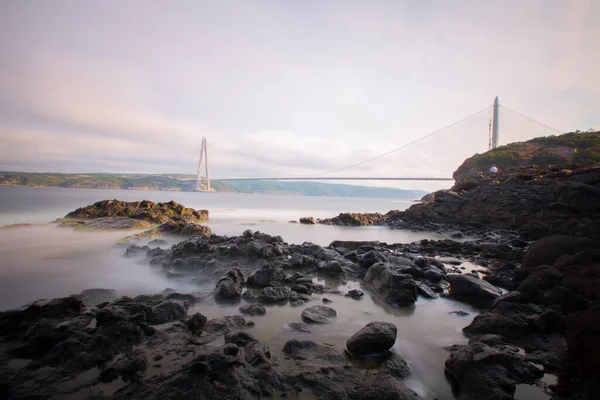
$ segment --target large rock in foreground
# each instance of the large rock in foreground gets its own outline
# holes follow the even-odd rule
[[[360,356],[377,353],[382,353],[387,351],[393,347],[396,341],[397,329],[395,325],[387,322],[371,322],[364,327],[349,338],[346,344],[348,350],[355,355]]]
[[[510,400],[514,398],[517,383],[532,383],[544,375],[544,371],[526,361],[523,356],[518,353],[500,347],[493,347],[481,342],[473,342],[466,346],[457,346],[445,363],[446,372],[450,374],[458,385],[460,392],[458,398],[462,400],[488,399],[503,400]]]

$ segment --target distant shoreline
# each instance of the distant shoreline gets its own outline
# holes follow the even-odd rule
[[[196,182],[183,175],[106,174],[101,173],[89,174],[63,174],[14,172],[0,171],[0,186],[25,187],[42,187],[84,189],[124,190],[133,191],[196,192]],[[384,187],[302,181],[287,182],[283,181],[243,181],[231,182],[216,180],[211,182],[212,191],[203,193],[236,193],[287,196],[332,197],[353,198],[363,198],[405,200],[409,201],[422,198],[427,192],[420,190],[413,190]]]

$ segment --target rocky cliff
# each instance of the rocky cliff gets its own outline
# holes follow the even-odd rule
[[[489,227],[499,229],[515,230],[533,239],[552,234],[565,234],[600,239],[600,171],[600,167],[572,166],[526,166],[528,167],[506,168],[495,174],[481,173],[459,180],[451,190],[435,192],[432,201],[414,205],[399,215],[396,221],[416,223],[437,223],[455,227],[466,226],[480,228]]]
[[[538,165],[563,165],[571,163],[588,166],[600,164],[600,131],[581,132],[577,131],[557,136],[544,137],[536,138],[526,142],[517,142],[491,150],[481,154],[477,154],[465,160],[459,168],[454,172],[453,177],[457,182],[481,172],[487,172],[493,163],[502,171],[502,169]]]

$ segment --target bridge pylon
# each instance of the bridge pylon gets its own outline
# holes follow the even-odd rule
[[[499,139],[499,105],[498,98],[496,95],[493,107],[492,128],[491,145],[491,149],[494,149],[498,147]]]
[[[209,172],[208,162],[207,147],[207,142],[206,137],[203,137],[200,152],[198,168],[196,186],[196,191],[211,192]],[[204,164],[205,174],[206,175],[202,176],[202,168]]]

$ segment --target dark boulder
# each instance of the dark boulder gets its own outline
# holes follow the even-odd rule
[[[226,316],[221,318],[217,318],[209,320],[206,324],[204,330],[208,333],[215,335],[224,335],[230,332],[235,331],[245,326],[246,321],[243,317],[235,315],[237,316]]]
[[[292,322],[288,324],[290,328],[291,329],[295,331],[306,333],[311,333],[311,331],[306,323],[302,322]]]
[[[517,383],[532,383],[544,375],[544,371],[524,360],[523,356],[515,352],[490,346],[482,342],[475,342],[465,346],[455,346],[452,353],[445,363],[445,370],[452,377],[459,387],[459,399],[483,399],[510,400],[514,398]]]
[[[364,268],[369,268],[374,264],[379,262],[386,263],[390,261],[384,254],[380,252],[375,250],[371,250],[364,254],[359,260],[359,264]]]
[[[542,238],[531,245],[527,251],[523,259],[522,267],[526,269],[532,269],[542,265],[553,265],[558,258],[564,255],[573,255],[584,250],[600,250],[600,242],[585,238],[565,235],[554,235]]]
[[[5,334],[16,333],[24,330],[30,325],[43,318],[58,319],[63,319],[79,315],[83,312],[85,305],[79,296],[72,295],[72,296],[47,300],[38,300],[19,309],[0,312],[0,335]]]
[[[291,289],[292,291],[303,294],[309,294],[310,292],[309,288],[306,286],[301,284],[297,284],[291,287]]]
[[[361,290],[357,289],[352,289],[344,296],[349,297],[350,297],[354,299],[359,299],[363,298],[364,294]]]
[[[237,267],[233,269],[228,271],[218,282],[215,289],[214,296],[216,300],[221,301],[239,301],[241,297],[242,287],[244,280],[243,275]]]
[[[566,337],[569,353],[576,357],[576,358],[584,368],[600,377],[600,305],[597,304],[580,313],[574,314],[567,318],[566,327]]]
[[[226,344],[232,343],[240,347],[244,347],[250,343],[258,341],[253,335],[247,332],[243,331],[237,331],[231,332],[226,334],[224,338]]]
[[[489,305],[502,294],[501,290],[491,284],[473,275],[448,274],[448,279],[450,283],[450,294],[456,298],[473,304],[479,306],[485,306]]]
[[[395,325],[385,322],[371,322],[364,327],[349,338],[346,344],[347,349],[354,355],[361,356],[377,353],[382,353],[388,351],[394,346],[397,334],[397,329]]]
[[[185,324],[192,334],[200,334],[206,325],[207,321],[207,317],[200,313],[196,313],[185,320]]]
[[[268,264],[265,265],[248,276],[247,281],[248,285],[259,286],[259,287],[276,286],[280,285],[284,282],[286,277],[285,273],[282,268],[276,267]]]
[[[170,300],[166,300],[152,308],[152,312],[148,315],[147,319],[148,323],[153,324],[162,324],[173,321],[182,320],[186,315],[187,310],[184,305],[177,301]]]
[[[368,270],[365,276],[365,282],[369,284],[377,294],[383,298],[387,302],[394,305],[401,306],[411,305],[415,303],[417,299],[417,286],[414,280],[410,275],[402,273],[402,267],[386,263],[376,263]]]
[[[316,224],[316,221],[314,217],[301,217],[299,220],[300,224],[307,224],[312,225]]]
[[[258,298],[259,302],[264,304],[279,303],[286,302],[291,294],[291,290],[286,287],[265,287]]]
[[[329,307],[320,305],[316,305],[307,308],[303,310],[301,316],[303,320],[308,323],[315,323],[324,324],[333,322],[333,318],[337,317],[337,312],[333,309]]]
[[[252,316],[266,315],[266,311],[265,307],[259,304],[247,304],[243,306],[239,308],[239,309],[242,314],[246,314]]]

